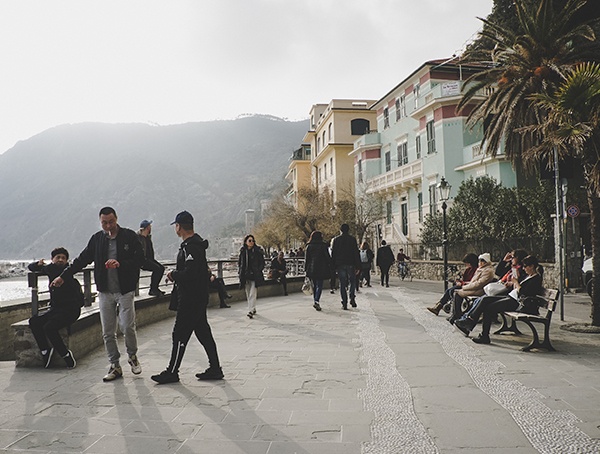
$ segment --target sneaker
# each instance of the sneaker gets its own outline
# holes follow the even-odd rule
[[[219,307],[222,308],[229,308],[232,306],[225,304],[227,303],[222,302],[224,303],[221,303]]]
[[[76,362],[71,351],[69,349],[68,352],[63,358],[64,360],[68,369],[72,369],[75,368],[76,364]]]
[[[45,354],[42,353],[42,363],[44,368],[49,368],[50,366],[51,361],[54,349],[52,348],[51,348],[47,350]]]
[[[148,293],[151,296],[163,296],[165,293],[159,289],[150,289]]]
[[[233,296],[229,294],[226,294],[226,298],[229,299],[233,298]]]
[[[352,299],[351,298],[350,303],[353,308],[356,308],[357,306],[357,305],[354,299]]]
[[[490,338],[489,336],[485,336],[480,334],[477,338],[473,338],[472,341],[479,344],[490,344],[491,342]]]
[[[111,365],[107,374],[103,377],[103,381],[108,382],[122,377],[122,369],[120,366],[116,366],[111,364]]]
[[[219,380],[224,378],[224,375],[221,368],[220,367],[216,368],[211,367],[207,368],[204,372],[195,374],[196,377],[200,380]]]
[[[133,355],[129,357],[128,363],[130,364],[132,373],[136,375],[137,375],[141,374],[142,370],[141,366],[137,357],[137,355]]]
[[[178,373],[173,373],[166,370],[165,370],[160,373],[161,374],[151,376],[151,379],[159,384],[162,384],[175,383],[180,381]]]
[[[256,312],[256,308],[255,308],[251,311],[253,315],[256,315],[257,311]]]
[[[472,331],[476,324],[476,322],[475,322],[469,318],[462,318],[455,321],[454,324],[457,328],[463,332],[468,338],[470,331]]]
[[[313,307],[316,309],[314,310],[321,311],[321,308],[319,303],[318,302],[314,302]]]
[[[247,313],[247,317],[251,319],[252,319],[254,314],[253,313],[252,311],[251,311]]]
[[[342,301],[342,304],[341,302],[343,310],[348,310],[347,303],[346,303]]]

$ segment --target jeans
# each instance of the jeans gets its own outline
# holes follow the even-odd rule
[[[151,271],[152,273],[151,277],[150,290],[159,290],[159,285],[165,270],[165,267],[155,260],[149,260],[144,263],[141,269],[147,271]]]
[[[356,277],[353,265],[344,265],[337,268],[337,272],[339,277],[340,285],[340,291],[343,305],[346,306],[348,302],[348,294],[347,289],[349,283],[350,286],[350,300],[355,301]]]
[[[311,279],[311,280],[313,284],[313,294],[314,302],[319,303],[323,288],[323,280],[321,279],[322,280]]]
[[[138,350],[135,320],[134,290],[125,294],[105,292],[99,292],[99,305],[103,338],[108,358],[111,364],[119,364],[120,354],[117,342],[117,320],[119,327],[125,338],[126,350],[129,356],[136,355]]]
[[[256,308],[257,290],[256,286],[255,281],[249,280],[245,282],[245,290],[247,298],[248,306],[248,312],[253,312]]]

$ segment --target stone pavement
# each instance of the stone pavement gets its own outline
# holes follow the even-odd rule
[[[172,319],[139,329],[140,358],[145,371],[134,377],[126,366],[124,379],[104,384],[101,379],[108,367],[103,349],[79,360],[76,369],[15,369],[12,362],[0,363],[0,452],[84,453],[262,453],[272,454],[347,453],[600,453],[600,335],[572,333],[560,330],[557,315],[551,335],[558,352],[520,352],[519,347],[527,344],[529,336],[493,336],[492,345],[476,345],[447,323],[444,316],[435,317],[424,309],[441,295],[442,284],[425,282],[395,283],[389,289],[376,285],[358,294],[358,308],[342,312],[338,295],[323,294],[321,313],[311,308],[311,298],[302,294],[258,299],[258,315],[251,321],[245,315],[245,303],[235,303],[231,309],[209,309],[209,314],[226,377],[222,382],[199,382],[193,375],[207,366],[204,352],[195,339],[191,339],[181,370],[182,383],[158,386],[148,376],[163,370],[168,360]],[[589,320],[589,303],[584,295],[566,297],[566,321]]]

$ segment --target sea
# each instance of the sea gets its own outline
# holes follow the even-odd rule
[[[26,298],[30,296],[30,290],[27,284],[27,277],[25,273],[26,265],[31,261],[15,260],[0,260],[0,303],[17,299]]]

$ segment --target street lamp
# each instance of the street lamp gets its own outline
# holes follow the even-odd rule
[[[437,188],[439,191],[439,197],[442,202],[443,224],[443,239],[442,243],[443,249],[443,268],[444,290],[448,290],[448,250],[447,229],[446,212],[447,206],[446,202],[449,198],[450,194],[451,186],[442,176],[440,183],[438,183]]]

